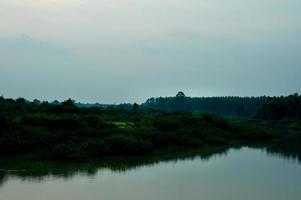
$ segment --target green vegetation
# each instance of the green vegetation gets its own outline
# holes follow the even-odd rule
[[[265,96],[261,97],[238,97],[234,96],[220,97],[187,97],[183,92],[179,92],[176,96],[172,97],[167,97],[151,98],[141,105],[144,108],[148,108],[167,111],[175,111],[179,110],[208,112],[223,116],[244,117],[248,118],[255,117],[258,109],[267,99]]]
[[[88,104],[76,103],[77,106],[86,108],[91,107],[110,108],[130,110],[134,107],[137,109],[149,109],[167,111],[189,111],[193,112],[196,111],[216,114],[220,116],[229,117],[252,118],[259,118],[265,120],[301,120],[301,96],[296,93],[288,96],[274,97],[265,96],[257,97],[239,97],[235,96],[215,97],[187,97],[183,92],[179,92],[175,97],[166,97],[150,98],[145,102],[140,105],[136,104],[121,104],[117,105],[103,104]],[[59,104],[55,100],[52,104]]]
[[[216,146],[239,144],[246,144],[271,141],[278,137],[271,129],[266,126],[261,126],[248,122],[244,122],[240,120],[230,120],[210,114],[205,114],[194,112],[177,111],[173,112],[138,109],[137,105],[130,110],[126,110],[111,108],[104,109],[96,108],[78,108],[71,99],[59,104],[50,104],[46,102],[42,103],[35,101],[30,103],[24,99],[20,98],[16,100],[0,98],[0,156],[24,155],[28,155],[41,158],[59,160],[78,160],[92,158],[99,158],[109,156],[134,156],[157,155],[172,149],[205,148]]]
[[[297,94],[286,96],[288,97],[272,97],[268,98],[266,102],[262,105],[258,111],[258,117],[259,117],[266,120],[301,120],[301,96],[296,93]]]

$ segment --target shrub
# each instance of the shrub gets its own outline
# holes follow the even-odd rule
[[[108,150],[107,148],[108,153],[120,155],[131,155],[129,154],[138,155],[143,155],[151,153],[154,149],[152,143],[149,141],[145,141],[139,140],[129,135],[114,134],[107,138]]]

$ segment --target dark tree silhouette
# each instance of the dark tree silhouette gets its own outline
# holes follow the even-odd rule
[[[133,104],[133,109],[137,110],[139,107],[140,106],[136,103]]]
[[[220,115],[227,116],[248,117],[248,118],[256,116],[258,108],[267,100],[267,97],[187,97],[183,92],[179,92],[175,97],[167,97],[151,98],[141,105],[142,108],[147,108],[160,110],[167,111],[174,111],[178,110],[189,111],[196,111],[214,113]]]
[[[269,120],[293,119],[301,119],[301,96],[296,93],[294,94],[286,97],[280,96],[282,97],[272,97],[268,98],[266,102],[262,105],[258,111],[258,117]]]
[[[180,91],[179,91],[176,96],[176,97],[181,98],[181,97],[185,97],[185,96],[184,92]]]
[[[69,98],[69,99],[63,102],[62,101],[62,106],[67,107],[75,107],[75,101]]]

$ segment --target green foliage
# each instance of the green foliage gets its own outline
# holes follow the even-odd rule
[[[288,97],[276,97],[268,98],[266,102],[262,105],[258,111],[258,117],[263,119],[270,120],[294,119],[301,120],[301,96],[296,93],[297,94],[286,96]]]
[[[77,107],[72,100],[69,99],[61,104],[56,104],[33,102],[29,102],[23,99],[14,100],[10,99],[0,98],[0,155],[14,155],[29,154],[45,158],[64,160],[77,160],[89,158],[97,158],[110,155],[117,156],[139,156],[155,154],[166,149],[189,148],[200,148],[208,146],[222,145],[241,142],[268,141],[276,137],[270,133],[270,130],[256,126],[251,126],[226,119],[210,114],[204,114],[196,112],[176,111],[168,111],[150,110],[137,108],[126,110],[112,107],[107,109]],[[176,98],[185,99],[186,97],[181,94]]]
[[[169,111],[180,111],[178,110],[187,111],[197,111],[204,112],[213,113],[224,116],[228,116],[245,117],[249,118],[251,117],[255,117],[258,108],[266,101],[267,97],[234,97],[230,96],[224,97],[187,97],[183,92],[179,92],[175,97],[167,97],[151,98],[141,105],[142,108],[154,109],[158,110]]]
[[[135,137],[130,135],[118,134],[114,134],[110,136],[109,136],[106,141],[107,141],[109,148],[109,152],[107,153],[118,155],[146,155],[152,152],[153,150],[153,146],[151,142],[146,140],[140,140]]]

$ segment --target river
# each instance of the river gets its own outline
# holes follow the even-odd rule
[[[187,157],[156,160],[138,159],[102,164],[84,163],[64,164],[56,163],[46,164],[31,162],[19,161],[1,162],[0,183],[0,200],[84,200],[143,200],[198,200],[202,199],[209,200],[282,200],[301,200],[301,164],[300,155],[268,150],[264,148],[256,148],[244,147],[228,149],[207,155],[196,155]]]

